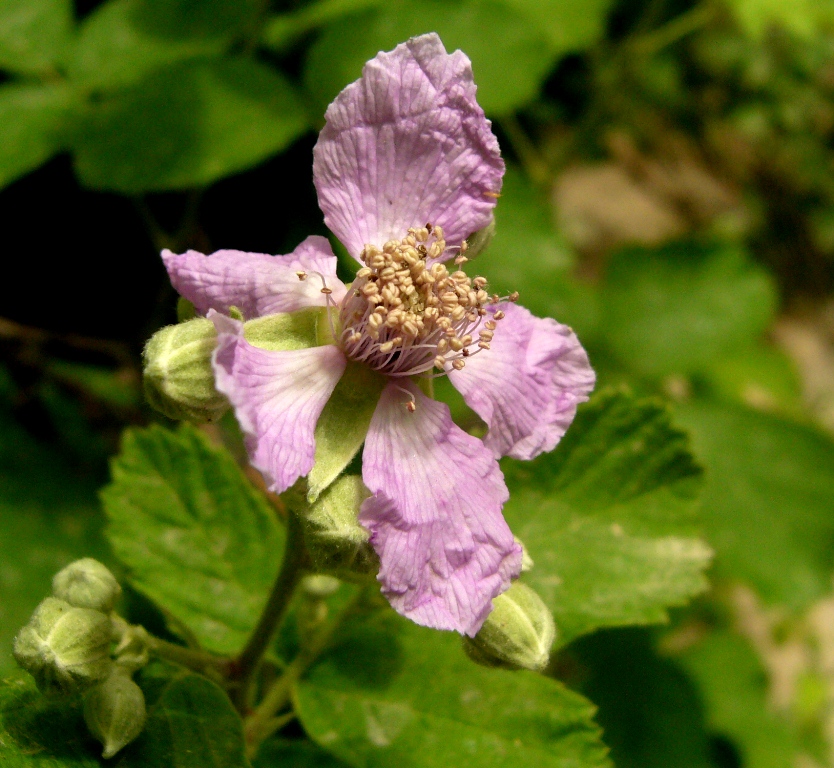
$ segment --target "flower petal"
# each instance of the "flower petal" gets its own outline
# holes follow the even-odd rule
[[[449,367],[448,376],[467,403],[488,425],[489,431],[484,441],[497,457],[508,455],[518,459],[530,459],[555,447],[573,420],[578,403],[586,401],[595,383],[595,375],[585,351],[571,329],[550,318],[536,318],[527,309],[512,303],[504,303],[487,310],[493,313],[500,309],[506,316],[497,322],[490,348],[470,357],[460,372]]]
[[[324,276],[334,302],[339,303],[347,290],[336,274],[336,259],[326,238],[311,235],[290,254],[275,256],[231,250],[221,250],[207,256],[193,250],[177,255],[168,250],[162,251],[162,257],[174,288],[184,297],[193,303],[200,314],[205,314],[211,309],[227,315],[231,306],[237,307],[247,319],[275,313],[290,312],[306,307],[326,305],[326,296],[321,292],[322,279],[312,273],[317,272]],[[306,272],[309,276],[303,282],[298,278],[297,272]]]
[[[252,465],[264,474],[271,492],[281,493],[313,467],[315,448],[314,431],[318,418],[344,370],[346,363],[344,356],[337,347],[330,345],[290,351],[268,351],[250,345],[243,337],[243,323],[214,312],[208,313],[218,331],[218,345],[213,357],[217,389],[229,398],[246,439],[246,445]]]
[[[442,225],[446,241],[452,246],[489,224],[504,170],[497,141],[476,99],[470,60],[460,50],[448,55],[439,37],[433,33],[413,38],[390,52],[379,54],[365,65],[361,78],[343,90],[326,111],[326,124],[314,149],[314,179],[325,222],[355,258],[368,243],[380,246],[390,239],[402,239],[408,228],[427,224]]]
[[[481,441],[464,432],[452,422],[448,407],[423,395],[411,381],[389,382],[371,421],[363,456],[363,480],[373,495],[363,503],[358,520],[372,533],[370,541],[382,561],[379,576],[384,594],[396,610],[421,625],[475,635],[490,611],[492,598],[505,591],[520,572],[522,552],[500,512],[508,494],[499,465]],[[417,404],[413,414],[406,409],[403,388],[408,388]]]

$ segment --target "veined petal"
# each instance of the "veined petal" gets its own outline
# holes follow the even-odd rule
[[[218,331],[218,343],[213,359],[217,389],[229,398],[246,439],[246,444],[251,463],[264,475],[271,491],[279,494],[312,469],[315,451],[314,431],[318,418],[344,370],[346,363],[344,356],[337,347],[330,345],[290,351],[269,351],[252,346],[243,338],[243,323],[211,311],[209,315]]]
[[[454,245],[489,224],[504,170],[497,141],[476,99],[470,60],[460,50],[448,55],[439,37],[433,33],[413,38],[390,52],[382,52],[366,64],[361,78],[343,90],[326,111],[326,124],[314,149],[314,179],[325,222],[355,258],[367,243],[382,246],[387,240],[404,238],[407,228],[441,224],[447,243]]]
[[[326,297],[322,292],[322,279],[313,273],[321,273],[332,292],[331,299],[337,303],[345,296],[346,288],[336,275],[336,259],[326,237],[312,236],[305,239],[291,254],[275,256],[231,250],[221,250],[207,256],[193,250],[177,255],[168,250],[162,251],[162,257],[174,288],[184,297],[193,303],[200,314],[205,314],[211,309],[227,315],[231,306],[239,308],[246,319],[277,313],[290,312],[306,307],[326,305]],[[308,277],[303,281],[299,279],[297,272],[307,273]]]
[[[509,495],[498,463],[482,443],[453,424],[447,405],[427,398],[411,381],[389,382],[372,417],[363,455],[363,481],[373,495],[363,503],[358,520],[372,533],[370,541],[382,561],[379,577],[383,592],[396,610],[421,625],[475,635],[490,611],[492,598],[505,591],[520,572],[522,553],[500,511]],[[413,413],[406,409],[404,387],[412,394],[417,408]]]
[[[518,459],[530,459],[555,447],[573,420],[578,403],[586,401],[595,384],[595,375],[585,351],[571,329],[550,318],[537,318],[526,309],[513,303],[503,303],[489,309],[491,313],[501,309],[506,315],[497,324],[490,348],[468,358],[464,368],[458,372],[449,366],[448,375],[467,403],[488,425],[489,431],[484,441],[497,457],[508,455]]]

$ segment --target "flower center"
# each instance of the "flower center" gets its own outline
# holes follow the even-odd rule
[[[407,376],[426,372],[437,366],[443,372],[450,363],[458,371],[464,367],[466,357],[489,348],[496,322],[504,315],[498,312],[484,322],[487,306],[501,300],[485,292],[486,280],[481,277],[470,278],[461,270],[450,273],[443,263],[426,264],[428,260],[439,258],[447,249],[442,229],[428,224],[421,228],[411,228],[403,239],[387,241],[381,249],[373,245],[366,245],[360,257],[364,265],[340,307],[341,344],[347,356],[390,376]],[[464,240],[455,263],[460,265],[466,261]],[[483,323],[476,340],[472,335]]]

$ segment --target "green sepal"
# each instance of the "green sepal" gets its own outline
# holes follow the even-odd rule
[[[244,337],[252,346],[271,351],[290,351],[319,346],[319,325],[327,325],[326,308],[309,308],[289,313],[278,313],[250,320],[244,323]]]
[[[343,472],[363,444],[377,403],[386,383],[385,377],[360,364],[349,361],[342,377],[334,390],[317,423],[315,434],[315,463],[308,477],[308,503],[314,503],[322,492]]]
[[[379,569],[379,562],[368,541],[370,535],[357,521],[360,505],[369,496],[369,492],[358,475],[343,475],[326,489],[314,504],[302,504],[298,511],[303,524],[305,540],[316,571],[350,579],[359,576],[376,574]]]

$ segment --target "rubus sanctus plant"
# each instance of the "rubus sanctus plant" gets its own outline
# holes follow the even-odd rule
[[[111,524],[107,535],[132,587],[157,602],[184,645],[156,637],[114,611],[121,589],[108,569],[89,558],[67,567],[16,642],[16,656],[51,699],[16,690],[2,694],[0,712],[72,713],[80,694],[88,729],[124,766],[287,765],[320,759],[322,765],[606,765],[591,705],[545,674],[552,646],[602,626],[653,622],[702,588],[709,550],[692,535],[691,506],[701,473],[662,407],[621,392],[602,393],[577,414],[596,382],[587,355],[569,327],[531,313],[462,268],[490,241],[504,168],[492,128],[476,100],[470,61],[460,51],[448,55],[437,35],[428,34],[377,55],[331,105],[314,153],[313,175],[325,222],[360,266],[351,283],[341,281],[328,239],[310,236],[287,256],[234,252],[162,254],[172,284],[199,316],[157,332],[144,351],[148,400],[169,417],[212,422],[230,408],[243,434],[248,463],[264,478],[267,494],[253,486],[228,453],[193,426],[128,431],[103,499]],[[483,426],[465,430],[433,394],[433,380],[446,375]],[[37,739],[36,719],[17,716],[0,745],[21,758]],[[87,745],[67,734],[66,753],[91,763]],[[282,731],[296,717],[310,741]]]

